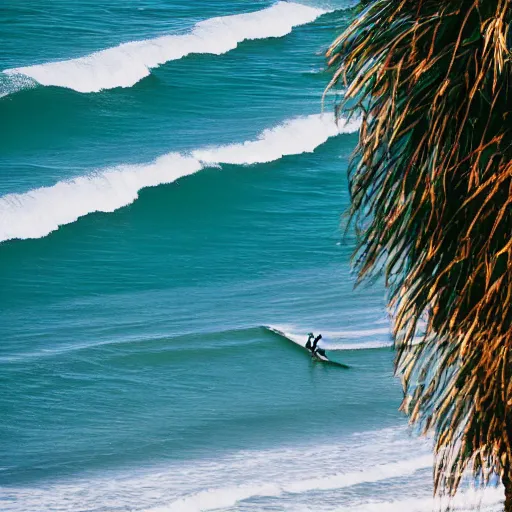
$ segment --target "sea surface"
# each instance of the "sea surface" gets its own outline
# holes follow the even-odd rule
[[[356,238],[350,229],[345,235],[343,213],[348,208],[347,165],[357,140],[358,119],[334,121],[333,96],[329,95],[322,115],[321,95],[328,80],[323,53],[354,15],[348,0],[310,0],[299,3],[264,0],[7,0],[0,12],[0,510],[7,512],[78,511],[104,512],[291,511],[415,512],[432,510],[431,443],[414,435],[398,408],[402,398],[400,383],[394,378],[390,330],[382,283],[354,289],[355,277],[349,265]],[[264,328],[271,325],[300,340],[311,331],[325,335],[321,344],[332,358],[351,366],[349,370],[314,363],[300,347]],[[463,511],[469,501],[482,503],[482,510],[496,510],[502,495],[499,490],[486,496],[465,494],[454,506]]]

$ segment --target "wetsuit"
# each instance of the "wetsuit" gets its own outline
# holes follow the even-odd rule
[[[321,356],[326,357],[325,350],[322,349],[317,347],[319,341],[322,339],[322,335],[318,335],[313,342],[311,350],[312,354],[312,358],[313,357],[320,355]]]

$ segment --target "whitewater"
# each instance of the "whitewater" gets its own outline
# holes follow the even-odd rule
[[[418,483],[428,473],[433,461],[429,443],[408,438],[404,429],[382,429],[358,433],[341,442],[319,443],[315,446],[297,446],[268,450],[240,451],[212,460],[192,460],[177,468],[172,464],[134,473],[118,472],[110,482],[92,475],[88,480],[72,479],[56,484],[45,485],[38,489],[11,488],[5,490],[4,507],[5,512],[20,512],[24,506],[28,509],[61,510],[93,509],[97,503],[112,503],[120,510],[143,512],[205,512],[217,510],[253,510],[249,505],[250,500],[266,500],[267,507],[254,510],[267,510],[275,504],[279,504],[279,510],[289,511],[388,512],[429,512],[444,502],[427,495],[415,495],[401,499],[390,499],[384,491],[381,499],[369,499],[362,503],[351,497],[360,486],[383,485],[407,480]],[[451,501],[452,509],[466,512],[476,506],[482,506],[484,511],[496,512],[502,500],[502,490],[498,488],[485,491],[467,490]],[[330,506],[325,505],[331,493],[335,496],[343,492],[344,500]],[[91,490],[85,497],[81,491],[85,486]],[[404,484],[404,491],[411,491],[410,485]],[[67,508],[59,507],[64,500]]]
[[[206,168],[223,164],[248,165],[275,161],[285,156],[311,152],[330,138],[343,133],[353,133],[359,129],[360,120],[336,120],[332,114],[316,114],[289,120],[273,128],[264,130],[256,140],[237,144],[195,150],[188,154],[170,153],[161,156],[151,163],[135,165],[123,165],[94,172],[88,175],[57,183],[50,187],[44,187],[20,194],[8,194],[0,198],[0,242],[15,238],[22,239],[44,237],[62,225],[68,224],[89,213],[96,212],[112,212],[135,201],[141,189],[170,183]]]
[[[116,47],[103,50],[84,57],[17,68],[5,69],[4,73],[15,78],[20,75],[28,77],[45,86],[55,86],[69,88],[82,93],[89,93],[117,87],[130,87],[149,75],[152,69],[170,61],[180,59],[190,54],[201,53],[220,55],[234,49],[243,41],[250,40],[282,37],[291,32],[293,28],[313,21],[327,11],[291,2],[280,1],[268,8],[257,12],[213,18],[197,23],[190,33],[182,35],[169,35],[147,40],[124,43]],[[16,79],[14,91],[19,89],[20,80]]]
[[[314,492],[327,493],[404,477],[418,476],[432,465],[432,458],[428,443],[402,438],[389,428],[357,434],[344,441],[337,441],[329,444],[319,443],[315,446],[301,446],[252,451],[240,451],[212,460],[195,460],[187,462],[179,471],[173,465],[169,467],[161,466],[133,474],[122,472],[115,475],[115,480],[108,485],[103,479],[92,476],[90,481],[70,480],[61,484],[45,486],[38,490],[25,490],[17,487],[6,493],[5,510],[10,512],[19,511],[19,504],[30,508],[39,506],[46,510],[57,508],[64,495],[70,508],[92,508],[95,503],[116,502],[121,509],[132,501],[134,490],[154,487],[159,491],[151,493],[142,493],[137,504],[132,510],[148,512],[203,512],[234,507],[254,498],[281,499],[285,496],[292,497],[302,497]],[[86,497],[81,495],[80,490],[85,485],[93,491]],[[376,457],[371,445],[379,448],[380,456]],[[403,459],[399,458],[400,451],[408,455]],[[301,463],[309,460],[307,468]],[[161,500],[164,504],[153,505]]]

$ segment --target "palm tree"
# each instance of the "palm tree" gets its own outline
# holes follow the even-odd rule
[[[346,88],[337,109],[363,116],[359,141],[350,170],[351,217],[361,240],[354,256],[360,279],[384,274],[389,291],[389,304],[395,319],[396,370],[403,380],[405,395],[402,407],[423,432],[433,432],[435,443],[434,489],[436,494],[454,496],[464,474],[473,476],[480,485],[487,485],[494,474],[499,476],[505,487],[505,511],[512,511],[512,391],[511,368],[512,332],[512,57],[507,39],[512,18],[512,3],[508,0],[364,0],[356,19],[328,50],[328,63],[335,73],[328,87]]]

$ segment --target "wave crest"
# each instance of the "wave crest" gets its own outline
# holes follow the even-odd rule
[[[311,22],[327,11],[295,3],[281,1],[268,8],[252,13],[213,18],[197,23],[189,34],[181,35],[168,35],[152,39],[125,43],[115,47],[96,52],[80,58],[4,70],[7,75],[22,75],[32,78],[42,85],[65,87],[84,93],[96,92],[117,87],[130,87],[150,74],[150,70],[172,60],[177,60],[194,53],[203,53],[219,55],[229,51],[245,40],[262,39],[285,36],[296,26]]]
[[[112,212],[135,201],[141,189],[170,183],[203,169],[224,163],[240,165],[262,163],[278,160],[283,156],[313,151],[329,138],[338,134],[358,131],[359,121],[335,123],[333,115],[316,115],[289,120],[274,128],[266,130],[254,141],[195,151],[190,154],[169,153],[148,164],[118,166],[74,179],[60,182],[50,187],[44,187],[20,194],[10,194],[0,197],[0,242],[12,239],[42,238],[63,225],[68,224],[89,213],[96,212]]]

